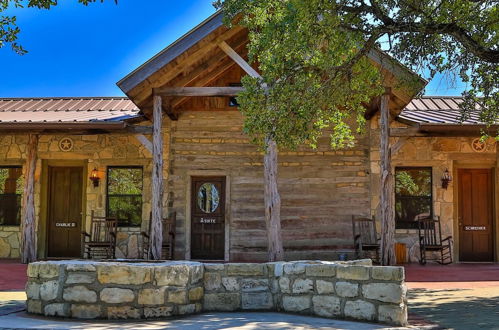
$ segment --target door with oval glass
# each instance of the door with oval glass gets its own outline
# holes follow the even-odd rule
[[[224,260],[225,232],[225,177],[192,177],[191,198],[191,259],[217,260]]]

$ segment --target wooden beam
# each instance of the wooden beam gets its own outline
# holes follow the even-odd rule
[[[366,108],[366,112],[364,114],[365,119],[369,120],[370,119],[374,116],[379,109],[380,101],[380,97],[378,96],[372,99],[369,104]]]
[[[389,131],[390,137],[422,137],[427,136],[427,134],[419,130],[419,127],[408,127],[406,128],[390,128]]]
[[[155,88],[153,92],[157,96],[171,96],[175,97],[182,96],[209,97],[224,97],[236,96],[245,89],[242,87],[164,87],[162,88]]]
[[[390,150],[391,156],[392,156],[398,153],[398,152],[410,138],[411,137],[400,137],[397,142],[390,146]]]
[[[142,126],[128,125],[125,130],[130,133],[145,134],[152,134],[152,130],[153,131],[151,126]]]
[[[152,155],[153,151],[153,145],[151,141],[145,136],[142,134],[138,134],[134,136]]]
[[[153,107],[153,162],[152,181],[152,214],[150,226],[151,229],[149,257],[155,260],[161,259],[162,241],[162,212],[163,190],[163,146],[162,123],[162,100],[161,96],[155,95],[153,99],[154,102]]]
[[[212,57],[209,61],[204,63],[191,72],[186,76],[179,80],[172,83],[177,86],[187,86],[192,84],[199,86],[208,86],[236,64],[233,60],[223,55],[219,57]],[[235,50],[245,46],[247,42],[247,37],[239,38],[233,43]],[[188,97],[182,97],[184,98],[177,99],[172,102],[172,108],[176,109],[189,99]]]
[[[229,39],[239,34],[244,28],[240,26],[234,26],[233,28],[229,29],[214,39],[200,41],[199,44],[192,47],[192,53],[189,49],[185,54],[185,56],[180,56],[176,59],[152,75],[146,80],[144,82],[142,87],[138,86],[134,87],[134,91],[129,91],[127,95],[137,104],[140,105],[151,96],[151,87],[156,86],[163,86],[183,72],[185,71],[185,68],[196,65],[203,57],[208,55],[212,51],[217,48],[217,46],[221,41]]]
[[[23,198],[23,208],[24,212],[21,224],[21,262],[25,264],[36,261],[37,258],[35,220],[35,207],[34,198],[35,174],[37,159],[38,135],[30,134],[28,139],[26,155],[25,172]]]
[[[261,75],[249,64],[233,49],[224,41],[222,41],[218,46],[235,62],[249,75],[254,78],[261,78]]]
[[[381,238],[381,242],[380,246],[381,252],[381,261],[382,265],[392,265],[396,264],[394,247],[395,225],[394,198],[394,179],[391,166],[391,155],[389,143],[390,121],[389,101],[391,92],[387,87],[386,93],[381,96],[380,103],[380,157],[381,179],[380,190]]]

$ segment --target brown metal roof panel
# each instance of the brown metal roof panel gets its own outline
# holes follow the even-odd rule
[[[4,101],[1,103],[5,104],[2,108],[3,111],[11,111],[16,108],[17,102],[14,100],[6,100],[8,101]]]
[[[440,110],[444,110],[449,109],[449,106],[440,98],[434,98],[433,101],[438,109]]]
[[[44,110],[47,110],[60,111],[64,109],[61,109],[61,105],[63,105],[65,100],[61,99],[55,100],[53,99],[45,103],[44,108]]]
[[[433,119],[426,116],[421,115],[419,111],[414,111],[412,112],[405,112],[399,116],[401,118],[414,121],[417,122],[433,122]]]
[[[405,110],[416,110],[416,108],[414,104],[413,105],[413,100],[411,100],[406,107]]]
[[[414,99],[413,98],[412,103],[414,107],[414,110],[422,110],[426,109],[426,105],[423,103],[422,103],[420,99]]]
[[[32,100],[31,104],[26,103],[25,105],[24,103],[23,109],[26,111],[39,111],[38,108],[44,101],[40,99],[36,99]],[[21,104],[24,102],[17,102]]]
[[[423,107],[419,110],[434,109],[436,108],[436,105],[430,100],[432,99],[423,98],[421,98],[417,100],[423,104]]]
[[[462,99],[460,102],[457,102],[457,100],[449,98],[442,98],[442,100],[446,105],[447,103],[448,109],[455,110],[459,110],[459,104],[462,103]]]

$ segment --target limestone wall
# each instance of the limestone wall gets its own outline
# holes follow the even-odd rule
[[[370,259],[346,262],[331,262],[305,261],[258,264],[203,264],[195,262],[138,263],[62,261],[39,262],[30,264],[28,268],[27,301],[28,312],[48,316],[83,318],[132,319],[161,317],[197,313],[203,311],[278,311],[334,318],[342,318],[402,325],[407,323],[406,289],[404,282],[404,269],[400,267],[373,267]]]
[[[125,263],[68,261],[56,262],[34,262],[28,266],[27,301],[27,309],[29,313],[40,314],[47,316],[56,316],[89,319],[97,318],[120,319],[132,319],[162,317],[177,315],[190,314],[202,311],[203,286],[203,267],[201,263],[187,262],[147,263]]]
[[[493,140],[487,140],[487,149],[480,153],[472,150],[472,141],[478,137],[412,137],[405,140],[398,152],[392,154],[392,166],[394,173],[396,167],[432,167],[432,181],[433,209],[434,215],[440,217],[443,237],[452,236],[456,242],[458,233],[456,229],[457,215],[457,168],[493,168],[497,166],[496,145]],[[371,214],[379,218],[379,193],[380,177],[379,132],[378,115],[371,120],[370,158],[371,166]],[[416,229],[396,229],[396,241],[407,244],[409,262],[419,262],[419,246]],[[442,188],[441,178],[447,168],[453,177],[447,189]],[[398,122],[392,122],[391,128],[408,127]],[[454,259],[458,261],[457,246],[454,243]],[[401,138],[391,138],[391,145],[395,144]]]
[[[83,196],[85,205],[84,210],[84,225],[89,231],[91,210],[95,211],[97,215],[104,215],[106,211],[106,170],[108,166],[143,166],[142,227],[121,227],[118,234],[116,256],[120,258],[136,258],[139,254],[141,241],[140,236],[140,230],[146,230],[150,212],[151,189],[152,155],[132,134],[76,135],[62,135],[40,135],[38,149],[38,159],[35,177],[35,205],[38,248],[38,256],[42,258],[46,257],[47,230],[46,230],[47,214],[46,210],[48,177],[48,166],[82,166],[86,172],[82,174],[86,184]],[[27,135],[0,135],[0,166],[9,165],[24,166],[26,154]],[[19,258],[19,236],[20,226],[0,226],[0,258]],[[165,120],[164,129],[164,171],[165,185],[168,178],[168,165],[169,145],[168,120]],[[94,167],[98,169],[101,180],[99,187],[94,187],[88,179]],[[70,137],[73,142],[73,149],[69,151],[62,151],[59,146],[59,141],[65,137]]]
[[[19,252],[20,244],[20,234],[19,227],[15,226],[0,226],[0,258],[17,258],[20,256]]]

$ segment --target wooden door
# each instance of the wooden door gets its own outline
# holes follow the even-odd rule
[[[492,203],[493,197],[492,190],[492,171],[489,169],[458,169],[459,191],[459,212],[458,216],[459,224],[459,249],[460,261],[493,261],[493,214]]]
[[[217,260],[224,260],[225,234],[225,177],[193,177],[191,191],[191,259]]]
[[[82,213],[82,187],[83,183],[82,179],[83,171],[83,167],[49,167],[49,175],[48,218],[48,257],[81,257],[81,251]]]

